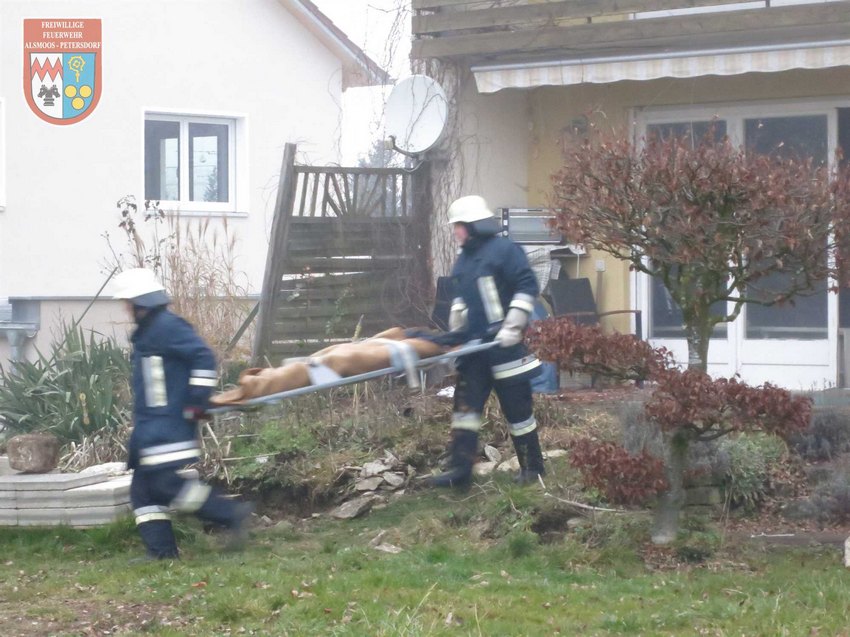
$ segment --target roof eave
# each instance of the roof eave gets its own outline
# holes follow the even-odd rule
[[[291,14],[326,46],[342,63],[343,72],[342,85],[343,90],[354,87],[390,84],[391,79],[387,71],[371,58],[340,29],[310,0],[279,0],[283,6],[289,10]]]

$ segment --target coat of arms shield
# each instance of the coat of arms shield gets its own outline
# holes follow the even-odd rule
[[[24,75],[23,80],[25,97],[32,111],[46,122],[59,125],[73,124],[89,116],[97,105],[101,94],[102,74],[102,40],[100,19],[24,19]]]

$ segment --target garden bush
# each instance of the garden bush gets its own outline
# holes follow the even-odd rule
[[[756,433],[742,434],[725,438],[720,443],[720,453],[727,457],[728,463],[725,479],[725,489],[731,504],[749,510],[757,509],[770,492],[772,471],[780,464],[787,454],[786,444],[779,438],[772,435]]]
[[[811,425],[804,431],[796,433],[789,439],[790,447],[804,459],[810,461],[816,461],[829,460],[843,453],[850,451],[850,410],[846,408],[820,408],[813,411]]]
[[[128,419],[128,413],[131,405],[129,387],[130,364],[127,352],[115,340],[92,331],[87,334],[85,330],[73,323],[62,326],[47,355],[39,351],[34,361],[18,361],[10,367],[0,367],[0,421],[11,435],[36,431],[48,431],[54,434],[63,442],[79,442],[97,431],[119,429]]]
[[[833,472],[830,478],[816,485],[809,496],[787,502],[782,509],[782,513],[785,518],[797,522],[815,522],[821,525],[846,525],[850,519],[850,472],[846,466]]]
[[[666,488],[667,484],[664,474],[663,462],[644,451],[632,455],[624,448],[611,442],[605,442],[586,438],[577,440],[572,444],[570,452],[570,463],[580,471],[585,486],[598,489],[603,493],[609,502],[619,504],[642,504]]]

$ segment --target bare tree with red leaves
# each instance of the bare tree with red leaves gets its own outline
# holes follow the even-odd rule
[[[542,359],[557,362],[562,370],[588,372],[615,379],[652,380],[656,387],[645,407],[646,414],[662,431],[665,440],[667,489],[660,497],[656,510],[652,539],[659,544],[668,544],[676,538],[681,511],[685,501],[684,481],[690,445],[695,442],[713,440],[733,432],[752,430],[762,430],[785,437],[808,426],[811,412],[811,399],[792,395],[787,390],[768,384],[754,388],[734,379],[713,379],[698,367],[683,371],[676,366],[668,352],[654,348],[630,335],[605,334],[597,327],[577,325],[567,318],[561,317],[535,322],[527,334],[528,345]]]
[[[716,324],[735,320],[745,303],[771,305],[792,302],[795,296],[811,292],[826,279],[846,280],[850,217],[850,171],[832,171],[811,161],[746,153],[726,140],[716,142],[708,136],[695,146],[686,138],[651,139],[639,150],[626,138],[585,142],[578,148],[566,153],[564,166],[553,176],[552,209],[556,210],[555,224],[568,240],[628,261],[631,268],[658,278],[681,309],[688,343],[689,365],[705,371],[710,337]]]

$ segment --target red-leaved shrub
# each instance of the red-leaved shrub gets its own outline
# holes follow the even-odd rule
[[[683,371],[669,369],[658,377],[658,384],[645,408],[647,415],[665,430],[688,429],[693,440],[712,440],[733,431],[761,430],[783,437],[805,429],[810,421],[812,401],[809,397],[791,395],[789,391],[768,383],[758,387],[749,386],[735,378],[714,379],[696,368]]]
[[[561,369],[572,372],[579,371],[622,380],[645,380],[656,376],[673,365],[672,355],[665,348],[654,348],[647,342],[626,334],[604,334],[599,326],[579,325],[565,316],[533,322],[525,339],[530,348],[540,359],[557,363]]]
[[[626,449],[611,442],[605,442],[587,438],[582,438],[572,443],[570,451],[570,462],[581,474],[585,486],[598,489],[610,503],[640,505],[667,488],[667,484],[662,461],[644,451],[635,455],[630,454]]]

